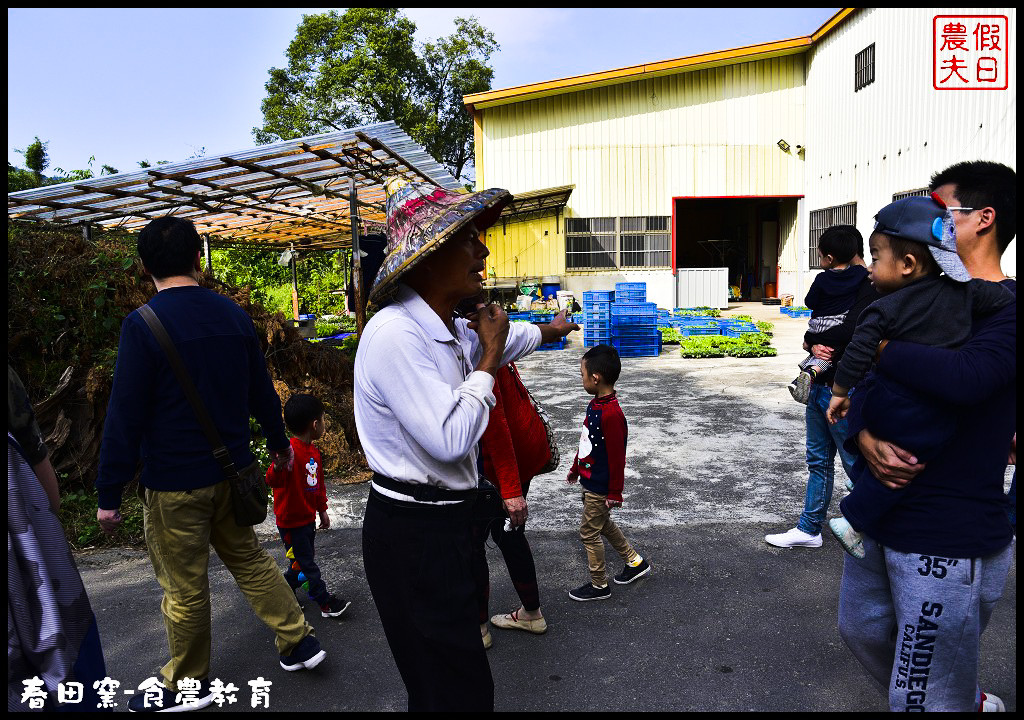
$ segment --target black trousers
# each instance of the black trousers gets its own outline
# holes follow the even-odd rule
[[[532,611],[539,609],[540,603],[535,563],[530,546],[525,534],[525,525],[504,531],[504,520],[509,517],[499,497],[490,511],[475,519],[473,525],[473,538],[474,546],[473,571],[477,588],[478,620],[481,624],[489,620],[489,602],[490,592],[489,571],[486,554],[486,541],[489,534],[502,553],[512,582],[525,610]],[[529,482],[523,484],[523,497],[527,494],[529,486]]]
[[[471,501],[454,506],[411,507],[394,503],[371,490],[363,523],[363,558],[367,580],[394,658],[408,692],[408,711],[493,711],[493,681],[481,639],[476,610],[476,587],[472,571]]]

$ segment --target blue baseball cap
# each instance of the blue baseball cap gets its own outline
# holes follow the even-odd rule
[[[957,253],[952,212],[933,194],[929,197],[914,196],[895,201],[884,207],[875,215],[875,231],[891,236],[919,242],[926,245],[942,271],[951,279],[962,283],[970,280],[970,275]]]

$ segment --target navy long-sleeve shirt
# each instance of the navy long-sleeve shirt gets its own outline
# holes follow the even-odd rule
[[[916,391],[949,405],[957,417],[957,430],[949,444],[901,492],[901,501],[878,521],[873,537],[879,542],[898,551],[961,558],[984,557],[1002,549],[1011,542],[1013,532],[1007,517],[1003,482],[1011,441],[1016,429],[1016,302],[990,315],[975,318],[970,339],[956,351],[893,340],[886,347],[875,372],[882,372]],[[865,427],[861,411],[863,393],[855,393],[851,398],[847,450],[857,452],[857,434]],[[1008,279],[1001,283],[1015,294],[1016,282]]]
[[[112,390],[104,427],[96,486],[101,510],[119,508],[124,485],[133,478],[140,458],[144,463],[140,483],[153,490],[186,490],[210,486],[225,479],[201,426],[162,348],[137,310],[123,320]],[[251,318],[229,298],[198,286],[168,288],[157,293],[148,303],[163,323],[237,468],[251,464],[249,415],[259,422],[272,450],[287,449],[280,401],[270,379]]]

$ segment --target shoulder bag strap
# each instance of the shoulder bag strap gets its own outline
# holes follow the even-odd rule
[[[228,451],[223,442],[203,403],[195,386],[188,374],[177,350],[155,312],[147,305],[142,305],[138,310],[161,346],[201,425],[214,454],[226,477],[231,478],[238,474]]]

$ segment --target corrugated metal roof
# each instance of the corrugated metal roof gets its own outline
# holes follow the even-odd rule
[[[674,74],[790,55],[804,53],[854,13],[858,8],[843,8],[811,35],[684,57],[659,62],[647,63],[577,76],[502,89],[485,91],[464,96],[464,104],[470,112],[546,97]]]
[[[213,245],[249,244],[333,248],[351,245],[349,179],[355,177],[360,219],[371,225],[385,222],[385,178],[396,175],[420,182],[428,181],[454,191],[463,186],[392,121],[294,139],[237,152],[219,154],[102,177],[47,186],[8,194],[8,219],[65,224],[95,224],[105,228],[138,231],[156,216],[173,215],[191,220],[201,234],[208,234]]]

